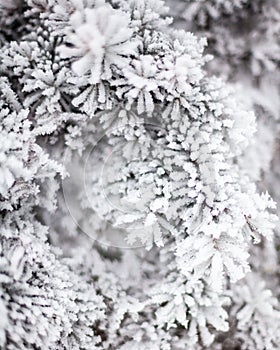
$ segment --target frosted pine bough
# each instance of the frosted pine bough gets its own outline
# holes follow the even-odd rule
[[[271,212],[275,205],[267,193],[260,194],[240,160],[256,128],[255,117],[237,102],[230,88],[220,80],[207,74],[204,65],[210,58],[203,54],[205,41],[183,31],[174,30],[162,1],[62,1],[32,0],[0,2],[1,14],[0,60],[1,82],[1,159],[1,309],[4,316],[0,334],[1,347],[9,349],[224,349],[235,346],[245,349],[277,349],[279,342],[279,313],[277,275],[269,280],[260,260],[267,266],[276,218]],[[63,199],[61,180],[69,172],[68,186],[77,187],[77,196],[71,198],[76,208],[74,222]],[[115,235],[120,236],[128,246],[141,245],[139,249],[124,250],[100,244]],[[86,170],[86,199],[84,195],[83,180],[77,181],[73,168]],[[94,243],[86,234],[99,237]],[[258,293],[253,289],[256,283],[259,287]]]
[[[249,175],[257,181],[265,182],[264,188],[269,188],[275,199],[279,197],[277,193],[276,177],[279,172],[277,168],[278,139],[279,101],[279,49],[280,45],[279,40],[280,29],[279,25],[280,11],[280,5],[279,1],[226,1],[177,0],[171,3],[172,14],[176,17],[173,25],[186,28],[199,36],[207,37],[208,41],[207,51],[215,56],[208,68],[210,72],[227,77],[233,83],[241,86],[241,97],[249,108],[254,110],[257,118],[258,130],[255,136],[255,144],[247,150],[245,155],[246,159],[245,164],[250,162]]]
[[[258,182],[259,189],[267,188],[279,204],[278,178],[279,179],[278,157],[279,149],[279,69],[279,36],[280,32],[279,21],[280,10],[278,1],[248,1],[239,6],[239,1],[232,1],[229,8],[227,2],[205,1],[179,1],[173,2],[171,8],[176,19],[174,24],[179,27],[184,26],[199,36],[208,36],[208,52],[213,53],[215,58],[209,67],[210,71],[226,76],[234,83],[240,84],[242,88],[241,96],[249,108],[254,109],[257,117],[258,130],[255,136],[255,141],[239,160],[242,167],[247,167],[251,178]],[[274,242],[267,244],[263,251],[266,257],[264,264],[260,263],[259,258],[260,250],[255,251],[256,258],[253,262],[257,270],[265,272],[266,279],[269,284],[277,285],[278,278],[274,279],[273,276],[277,270],[277,248],[279,239],[277,234]],[[264,343],[264,337],[255,336],[256,341],[260,345],[253,345],[250,339],[244,338],[251,344],[246,347],[253,347],[271,348],[270,339],[274,337],[267,337]],[[260,333],[267,333],[267,327],[263,324],[257,328]],[[270,324],[270,331],[278,333]],[[253,323],[248,319],[246,327]],[[267,318],[262,314],[261,319]],[[240,320],[240,325],[244,321]]]

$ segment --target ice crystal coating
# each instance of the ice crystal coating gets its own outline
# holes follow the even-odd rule
[[[279,6],[277,1],[221,0],[177,0],[171,3],[171,12],[162,0],[42,0],[0,1],[0,315],[0,348],[11,350],[21,349],[72,350],[128,350],[231,349],[257,350],[278,349],[280,320],[278,261],[279,239],[274,199],[278,201],[279,159],[278,97],[279,87]]]

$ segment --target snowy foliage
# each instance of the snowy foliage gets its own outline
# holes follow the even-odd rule
[[[97,83],[102,79],[106,79],[110,78],[112,74],[111,70],[111,66],[122,67],[128,63],[128,57],[135,52],[132,37],[133,31],[129,27],[129,15],[119,10],[115,10],[108,3],[91,9],[85,9],[84,12],[75,12],[70,18],[69,34],[66,42],[70,48],[64,46],[61,50],[62,57],[74,57],[78,59],[72,65],[73,70],[76,74],[81,75],[91,72],[91,84]]]
[[[267,289],[265,283],[257,273],[250,273],[240,285],[235,286],[233,293],[234,306],[232,310],[237,321],[236,328],[236,337],[242,341],[244,349],[277,349],[279,345],[279,335],[280,315],[279,304],[276,298],[272,296],[271,290]],[[253,323],[255,327],[251,327]]]
[[[223,56],[227,60],[223,63],[232,65],[236,68],[237,65],[247,63],[252,72],[255,76],[259,76],[265,71],[271,72],[277,69],[279,61],[279,20],[280,12],[279,1],[275,0],[268,1],[260,0],[255,1],[245,0],[235,0],[231,1],[225,0],[177,0],[172,7],[175,15],[182,19],[184,24],[187,28],[207,37],[209,41],[210,50],[218,57]]]
[[[230,341],[238,343],[242,349],[277,349],[279,342],[279,316],[277,262],[278,237],[276,229],[275,203],[267,191],[280,172],[274,162],[274,176],[268,178],[274,143],[277,138],[277,106],[260,89],[266,90],[279,62],[279,6],[276,0],[268,4],[262,1],[236,0],[175,1],[170,13],[175,17],[174,25],[164,2],[160,0],[44,0],[0,1],[0,145],[0,348],[11,350],[19,349],[82,350],[104,349],[137,350],[225,349]],[[212,74],[217,73],[221,61],[226,65],[224,72],[232,80],[230,84]],[[272,117],[270,122],[260,122],[260,110]],[[241,36],[239,21],[245,22],[252,17]],[[257,147],[250,140],[259,137],[265,142]],[[184,22],[193,33],[175,28]],[[241,86],[238,93],[233,86],[240,76]],[[213,61],[206,51],[217,56]],[[271,90],[276,96],[278,86]]]

